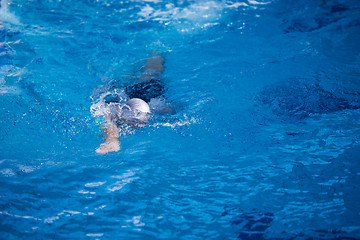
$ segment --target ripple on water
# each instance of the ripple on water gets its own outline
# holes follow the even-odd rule
[[[1,235],[7,239],[62,239],[73,238],[112,239],[176,239],[295,238],[354,238],[359,236],[359,207],[357,194],[360,171],[357,159],[359,155],[359,119],[357,83],[357,9],[347,2],[301,1],[289,4],[284,1],[204,1],[200,2],[186,1],[65,1],[43,3],[36,1],[14,1],[12,5],[24,24],[5,34],[0,27],[0,38],[6,37],[9,41],[0,48],[0,66],[3,61],[8,65],[0,70],[0,92],[1,118],[0,201]],[[101,139],[97,136],[101,121],[94,120],[89,112],[91,91],[98,85],[106,85],[109,79],[122,79],[122,75],[141,67],[144,55],[155,48],[168,53],[165,71],[170,101],[180,102],[176,114],[169,116],[153,116],[149,125],[121,137],[122,151],[100,157],[94,151]]]

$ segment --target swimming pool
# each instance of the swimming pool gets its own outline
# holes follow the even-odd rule
[[[98,0],[71,1],[45,0],[39,1],[1,0],[0,16],[0,239],[342,239],[360,239],[360,163],[360,102],[360,33],[360,5],[358,1],[334,0],[330,1],[312,0],[226,1]],[[146,127],[127,131],[120,139],[122,149],[118,152],[101,155],[94,152],[102,141],[100,134],[101,118],[93,116],[90,110],[98,95],[112,79],[125,81],[123,76],[137,71],[151,51],[161,51],[165,58],[164,80],[166,84],[165,99],[176,107],[176,114],[153,116]]]

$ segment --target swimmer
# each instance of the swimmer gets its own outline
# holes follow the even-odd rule
[[[100,127],[104,135],[105,142],[100,145],[96,150],[97,153],[104,154],[111,152],[116,152],[120,150],[119,133],[122,127],[126,126],[134,128],[139,128],[146,125],[150,116],[153,112],[172,113],[173,111],[169,106],[160,100],[164,93],[165,89],[162,77],[162,73],[164,70],[164,59],[159,52],[151,52],[152,56],[148,58],[145,64],[140,68],[141,72],[137,78],[139,82],[135,84],[119,89],[115,86],[113,86],[114,93],[106,95],[104,99],[106,111],[103,115],[104,117],[105,123]]]

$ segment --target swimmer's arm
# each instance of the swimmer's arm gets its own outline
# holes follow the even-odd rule
[[[155,70],[159,72],[162,72],[164,70],[164,66],[163,66],[165,61],[163,57],[162,56],[157,54],[153,54],[153,56],[148,59],[144,66],[145,67],[149,69]]]
[[[96,152],[101,154],[105,154],[109,152],[116,152],[120,150],[120,146],[118,129],[115,123],[112,122],[111,119],[106,119],[104,124],[101,127],[101,128],[105,135],[105,143],[102,143],[96,150]]]
[[[164,61],[165,63],[164,57],[160,56],[161,52],[151,52],[152,56],[149,58],[148,58],[146,62],[141,68],[142,71],[139,77],[142,81],[149,80],[153,78],[161,78],[161,75],[164,70]]]

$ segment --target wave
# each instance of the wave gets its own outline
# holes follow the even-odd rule
[[[352,110],[359,109],[360,107],[357,101],[352,100],[352,95],[360,95],[360,93],[356,92],[348,93],[349,97],[345,95],[340,96],[335,92],[329,91],[321,87],[319,83],[296,79],[291,79],[286,81],[282,81],[277,84],[264,88],[255,99],[257,103],[259,103],[267,108],[270,108],[273,113],[278,116],[284,116],[293,117],[301,119],[309,117],[315,114],[325,114],[345,110]]]

